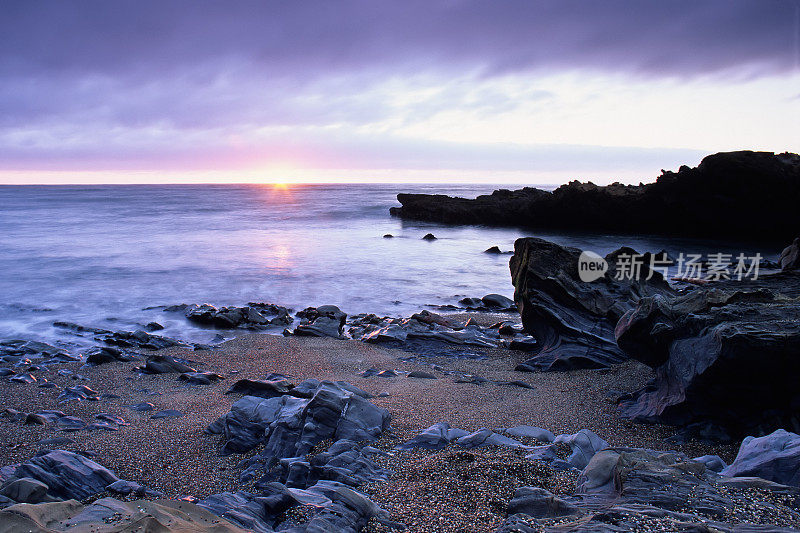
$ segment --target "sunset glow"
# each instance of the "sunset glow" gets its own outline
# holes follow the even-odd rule
[[[100,9],[77,4],[71,13],[79,27],[68,27],[43,4],[18,3],[22,24],[0,17],[0,114],[0,183],[61,183],[244,182],[268,183],[456,181],[549,183],[578,178],[603,182],[651,179],[661,169],[696,163],[708,153],[746,148],[773,151],[800,151],[800,0],[762,2],[706,0],[699,2],[671,2],[633,10],[627,2],[580,3],[580,10],[566,2],[466,2],[387,6],[344,2],[334,15],[318,16],[298,5],[236,4],[222,12],[214,5],[175,4],[163,13],[144,2]],[[194,14],[188,23],[181,5]],[[262,31],[267,22],[277,31]]]

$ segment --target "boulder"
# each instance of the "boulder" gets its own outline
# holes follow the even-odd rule
[[[622,253],[636,253],[629,249],[621,249],[605,257],[609,267],[602,277],[592,282],[585,282],[580,279],[578,269],[581,251],[536,238],[521,238],[515,242],[515,252],[510,261],[510,268],[515,291],[515,300],[519,308],[524,329],[536,339],[537,344],[525,346],[535,355],[515,368],[522,371],[547,371],[583,368],[603,368],[626,360],[628,356],[617,346],[614,331],[617,321],[644,296],[655,294],[673,294],[660,272],[653,272],[644,264],[639,279],[617,279],[616,260]]]
[[[375,406],[360,394],[358,389],[342,384],[325,381],[311,384],[314,392],[305,398],[285,395],[268,399],[246,396],[235,403],[228,414],[219,419],[208,428],[209,432],[224,435],[223,453],[243,453],[253,448],[261,442],[265,443],[263,454],[270,457],[297,457],[307,453],[318,443],[327,439],[335,440],[344,439],[357,441],[374,440],[388,428],[390,417],[388,412]],[[307,387],[302,383],[296,387],[302,391]]]
[[[13,473],[13,478],[17,479],[26,478],[36,480],[47,486],[47,497],[62,499],[83,499],[103,491],[110,484],[120,480],[115,474],[106,468],[82,455],[62,450],[54,450],[33,458],[16,466]]]
[[[47,494],[49,489],[48,485],[36,479],[28,477],[23,477],[14,479],[0,486],[0,495],[4,496],[19,503],[28,503],[33,504],[55,500]]]
[[[525,514],[537,518],[549,518],[581,514],[580,509],[574,505],[562,499],[555,496],[545,489],[538,487],[520,487],[515,491],[513,499],[508,503],[508,514]]]
[[[538,441],[552,443],[555,439],[555,435],[548,430],[531,426],[522,425],[500,430],[504,433],[513,437],[533,438]]]
[[[326,337],[341,338],[347,315],[341,311],[338,307],[331,305],[327,305],[316,308],[308,308],[297,314],[308,320],[308,323],[298,325],[295,329],[293,333],[298,336],[305,336]]]
[[[497,309],[512,309],[516,310],[516,307],[514,301],[504,296],[497,294],[488,294],[481,298],[482,303],[487,307]]]
[[[144,367],[140,367],[136,370],[146,374],[182,373],[197,373],[196,369],[188,365],[189,361],[184,360],[172,356],[162,355],[155,355],[148,358]]]
[[[675,297],[660,296],[645,297],[619,321],[616,331],[617,343],[629,356],[655,368],[655,379],[644,388],[619,400],[622,416],[645,422],[658,422],[690,427],[713,436],[740,438],[749,434],[762,435],[779,428],[800,431],[800,396],[795,385],[800,374],[800,307],[796,304],[800,293],[800,272],[783,272],[750,280],[716,282],[710,286],[697,288]]]
[[[768,435],[756,438],[751,436],[744,439],[733,463],[720,472],[724,475],[734,477],[758,477],[781,484],[800,487],[800,435],[780,429]]]

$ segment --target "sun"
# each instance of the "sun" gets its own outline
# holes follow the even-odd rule
[[[277,183],[272,183],[272,185],[273,189],[278,190],[288,190],[289,188],[289,184],[284,182],[279,182]]]

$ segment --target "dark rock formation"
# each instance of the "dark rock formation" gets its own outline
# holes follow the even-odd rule
[[[409,219],[458,224],[477,224],[603,232],[646,233],[763,239],[765,235],[783,242],[796,238],[796,221],[793,214],[800,200],[800,155],[786,153],[777,155],[769,152],[741,151],[709,155],[695,168],[681,167],[678,172],[664,172],[655,182],[643,185],[621,185],[597,186],[591,183],[572,182],[551,192],[530,188],[515,191],[501,190],[471,200],[440,195],[398,194],[402,207],[391,209],[392,215]],[[747,217],[731,217],[730,212],[747,209]]]
[[[768,435],[758,438],[748,437],[743,440],[736,458],[731,465],[723,469],[721,473],[727,476],[740,476],[757,477],[781,484],[800,487],[800,435],[780,429]]]
[[[779,267],[783,270],[795,270],[800,268],[800,238],[795,238],[791,245],[787,247],[781,252],[778,263]]]
[[[107,486],[120,480],[115,474],[106,468],[82,455],[62,450],[54,450],[34,457],[30,460],[14,466],[10,479],[30,479],[38,481],[47,487],[45,493],[36,497],[41,498],[48,497],[48,501],[74,499],[81,500],[105,490]]]
[[[291,323],[293,319],[289,314],[290,310],[284,307],[267,303],[249,302],[248,306],[238,307],[225,307],[217,308],[209,304],[181,306],[172,306],[166,310],[171,311],[183,311],[187,319],[198,324],[225,329],[239,328],[246,329],[264,329],[270,325],[285,325]]]
[[[179,374],[190,373],[197,373],[196,369],[188,365],[195,363],[180,358],[164,355],[154,355],[147,359],[145,366],[137,368],[140,373],[150,374],[181,373]]]
[[[509,517],[497,533],[546,531],[551,532],[629,532],[646,530],[653,526],[666,531],[699,532],[721,531],[732,532],[776,532],[793,530],[779,526],[783,523],[793,524],[800,516],[795,507],[800,493],[797,488],[754,477],[734,477],[718,474],[701,461],[691,459],[680,453],[631,448],[613,447],[595,451],[580,474],[574,495],[555,495],[539,487],[520,487],[508,507]],[[555,523],[546,519],[563,517]]]
[[[389,429],[389,413],[368,402],[367,393],[344,382],[307,380],[294,387],[282,386],[298,396],[286,394],[267,398],[246,396],[234,403],[230,412],[209,426],[208,433],[224,435],[223,453],[244,453],[262,445],[259,453],[243,462],[245,468],[239,479],[244,482],[256,480],[256,487],[263,492],[263,497],[241,492],[215,495],[197,504],[252,531],[283,531],[278,517],[289,507],[300,504],[313,506],[313,515],[302,531],[360,531],[372,517],[390,528],[397,525],[390,521],[387,514],[364,495],[352,489],[363,483],[386,480],[389,473],[378,466],[370,457],[385,452],[357,443],[376,439]],[[325,452],[313,453],[315,447],[324,441],[333,442]]]
[[[719,282],[692,290],[676,297],[656,296],[644,298],[620,320],[616,330],[617,343],[627,354],[657,370],[655,380],[645,388],[620,401],[622,415],[641,421],[653,421],[688,426],[696,433],[706,433],[711,440],[749,435],[763,435],[781,427],[800,431],[800,394],[796,386],[800,371],[800,305],[800,272],[783,272],[751,280]]]
[[[223,453],[244,453],[262,442],[266,442],[266,455],[270,457],[296,457],[308,453],[314,445],[326,439],[338,440],[345,439],[360,441],[374,439],[389,427],[389,413],[375,406],[345,384],[306,381],[294,389],[314,391],[307,398],[285,395],[268,398],[245,396],[233,405],[230,412],[209,426],[208,432],[224,435]]]
[[[341,338],[346,320],[347,314],[343,313],[338,307],[331,305],[325,305],[317,308],[310,307],[298,313],[297,316],[304,318],[308,322],[298,325],[292,333],[299,336],[309,336]]]
[[[640,279],[617,279],[616,261],[621,253],[635,253],[629,249],[621,249],[607,256],[608,269],[600,278],[590,282],[584,282],[579,278],[578,265],[581,250],[568,248],[538,238],[521,238],[515,242],[515,252],[510,261],[511,276],[515,289],[515,300],[519,308],[524,328],[538,343],[523,347],[535,354],[531,359],[517,366],[517,370],[530,371],[566,370],[580,368],[601,368],[626,360],[627,356],[617,345],[613,331],[618,320],[645,295],[673,293],[660,272],[651,272],[647,265],[650,256],[645,254]]]

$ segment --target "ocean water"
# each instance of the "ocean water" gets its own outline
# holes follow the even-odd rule
[[[249,301],[273,302],[296,309],[332,303],[348,313],[371,312],[384,315],[406,316],[428,306],[454,304],[464,296],[480,297],[490,292],[513,296],[507,256],[481,253],[493,244],[510,251],[517,237],[533,235],[604,254],[626,244],[640,251],[761,253],[774,258],[777,249],[760,250],[752,244],[714,243],[661,237],[546,233],[504,228],[460,227],[402,221],[388,215],[398,192],[442,193],[470,197],[491,192],[498,185],[295,185],[285,188],[263,185],[0,186],[0,339],[20,338],[41,340],[68,346],[80,345],[80,340],[51,325],[58,320],[115,330],[131,330],[153,320],[167,327],[160,334],[197,342],[210,342],[219,332],[192,326],[181,315],[147,307],[185,303],[210,303],[214,305],[242,305]],[[420,238],[430,231],[439,238],[431,243]]]

